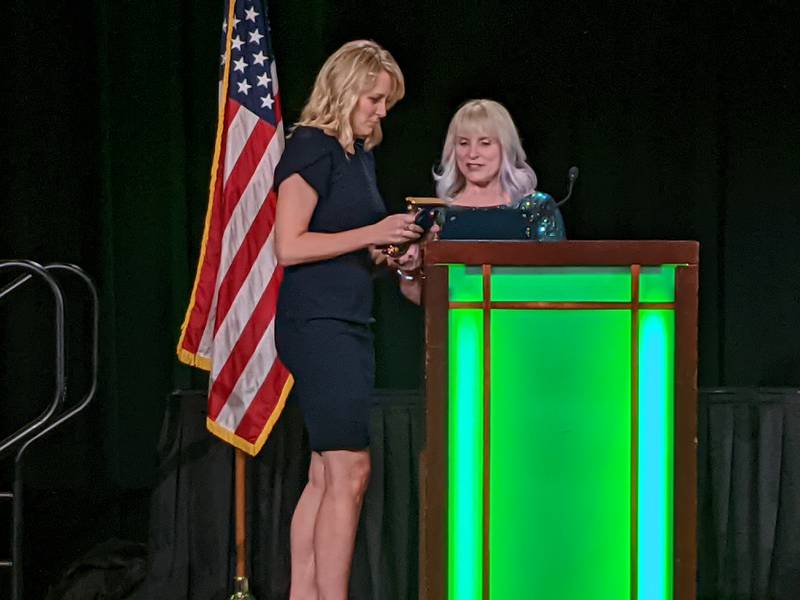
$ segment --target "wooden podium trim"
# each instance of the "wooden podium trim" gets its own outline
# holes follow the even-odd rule
[[[641,268],[640,264],[634,264],[630,266],[631,276],[631,306],[630,310],[631,324],[631,422],[630,426],[631,446],[631,539],[630,562],[630,598],[634,600],[638,598],[638,489],[639,435],[639,308],[640,276]]]
[[[484,374],[483,391],[483,536],[483,600],[490,600],[490,548],[491,470],[491,302],[491,264],[482,264],[483,292],[483,370]]]
[[[696,598],[697,530],[697,390],[698,286],[698,266],[677,267],[675,275],[675,300],[677,306],[675,328],[674,427],[674,472],[673,505],[674,526],[673,531],[673,599]]]
[[[448,499],[447,492],[449,485],[448,460],[448,371],[449,365],[447,341],[449,337],[448,305],[448,269],[445,265],[427,269],[424,297],[425,312],[426,388],[425,446],[420,461],[420,521],[419,525],[420,555],[419,600],[446,600],[448,596],[448,510]]]
[[[669,264],[697,264],[699,259],[699,243],[694,241],[573,241],[541,243],[526,241],[455,241],[447,240],[427,243],[424,260],[426,265],[451,263],[473,265],[490,264],[494,266],[629,266],[636,263],[645,266]]]
[[[488,309],[500,309],[525,310],[535,309],[540,310],[631,310],[635,307],[633,302],[575,302],[549,301],[545,302],[531,301],[494,301],[488,303]],[[473,302],[449,301],[448,309],[484,309],[486,302]],[[665,309],[672,310],[676,308],[674,302],[642,302],[635,305],[640,309]]]

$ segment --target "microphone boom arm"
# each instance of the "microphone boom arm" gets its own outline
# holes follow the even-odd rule
[[[575,182],[577,179],[579,174],[579,170],[577,166],[572,166],[568,172],[568,190],[566,196],[555,204],[557,208],[566,203],[571,196]]]

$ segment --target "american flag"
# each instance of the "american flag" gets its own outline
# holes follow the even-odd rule
[[[274,57],[271,48],[265,3],[258,0],[227,0],[222,37],[219,119],[204,234],[195,282],[178,345],[179,360],[210,371],[207,426],[212,433],[254,456],[260,450],[281,412],[293,380],[275,352],[274,321],[278,292],[283,273],[275,257],[273,228],[276,205],[273,174],[285,145]]]

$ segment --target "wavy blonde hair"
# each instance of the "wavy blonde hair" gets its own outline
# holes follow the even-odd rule
[[[356,40],[344,44],[326,60],[317,76],[311,93],[295,126],[307,126],[316,127],[335,137],[346,151],[353,153],[355,138],[351,122],[351,116],[360,96],[371,89],[381,71],[385,71],[392,79],[392,90],[386,101],[387,110],[403,98],[405,91],[404,77],[398,65],[389,52],[371,40]],[[380,121],[365,141],[365,148],[369,150],[379,144],[382,139]]]
[[[500,181],[503,191],[507,193],[514,202],[534,192],[537,184],[537,177],[531,166],[526,161],[526,155],[522,147],[518,132],[510,115],[506,108],[496,101],[485,99],[475,99],[463,103],[453,117],[449,125],[443,149],[439,168],[433,171],[438,198],[450,200],[465,188],[466,182],[464,175],[459,171],[456,161],[456,142],[458,137],[476,133],[497,139],[501,147]]]

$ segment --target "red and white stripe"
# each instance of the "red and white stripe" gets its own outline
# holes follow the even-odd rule
[[[276,418],[291,382],[290,375],[277,357],[274,338],[274,319],[282,271],[276,260],[273,229],[277,197],[273,189],[273,176],[284,147],[282,120],[274,127],[229,97],[226,102],[223,133],[204,249],[193,296],[179,347],[182,360],[210,369],[209,426],[212,431],[253,454],[257,452]]]

